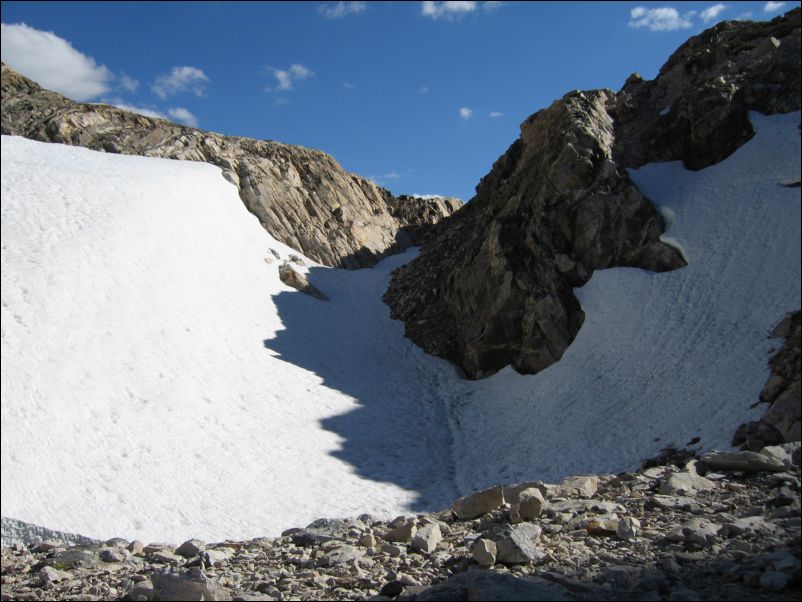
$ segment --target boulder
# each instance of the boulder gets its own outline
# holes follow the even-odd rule
[[[500,508],[504,503],[503,489],[500,485],[491,488],[471,494],[460,499],[453,503],[452,510],[457,517],[464,520],[475,518],[493,510]]]
[[[443,538],[438,524],[428,524],[417,530],[411,541],[412,548],[425,554],[432,554],[436,549],[438,544]]]
[[[701,457],[701,461],[709,467],[715,470],[752,471],[780,471],[784,470],[784,466],[783,462],[774,458],[767,454],[762,454],[750,451],[743,451],[735,453],[711,452],[705,454]]]
[[[198,568],[193,568],[174,572],[169,571],[153,573],[151,577],[152,584],[158,600],[165,601],[212,601],[231,600],[231,597],[225,589],[213,580],[209,579],[203,571]]]
[[[484,536],[494,542],[496,546],[496,561],[505,564],[518,564],[531,562],[540,558],[535,543],[540,537],[542,531],[540,527],[529,523],[523,523],[515,525],[502,525]]]

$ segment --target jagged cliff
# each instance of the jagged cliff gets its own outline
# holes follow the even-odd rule
[[[385,296],[394,317],[405,321],[407,335],[425,350],[459,364],[471,378],[482,378],[510,364],[519,372],[535,373],[558,361],[581,327],[584,315],[571,289],[585,284],[594,270],[617,266],[634,266],[662,272],[684,266],[681,253],[659,240],[664,227],[661,215],[631,182],[625,169],[656,161],[683,160],[690,169],[699,169],[724,159],[753,135],[746,114],[752,110],[768,113],[786,112],[800,108],[800,9],[768,22],[725,22],[690,39],[674,53],[653,82],[633,74],[619,93],[607,90],[570,93],[527,119],[521,126],[521,135],[478,184],[476,196],[461,210],[437,226],[434,237],[418,258],[397,272]]]
[[[101,104],[79,104],[45,89],[3,64],[2,69],[2,134],[22,136],[36,140],[69,144],[107,152],[208,162],[220,167],[225,177],[236,186],[245,205],[277,239],[325,265],[349,268],[370,266],[383,256],[408,247],[421,237],[420,231],[461,206],[457,199],[443,199],[438,203],[413,197],[396,198],[387,190],[362,177],[347,172],[330,156],[320,151],[277,142],[226,136],[180,125]],[[409,228],[415,236],[406,234]]]

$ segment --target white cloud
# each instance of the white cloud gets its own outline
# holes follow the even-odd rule
[[[461,107],[459,110],[459,115],[462,119],[466,121],[472,118],[473,116],[473,111],[471,108],[465,107]]]
[[[157,110],[145,107],[139,107],[121,102],[112,104],[112,106],[128,111],[134,112],[144,116],[163,119],[167,119],[167,116]]]
[[[689,11],[681,15],[674,7],[664,7],[649,9],[639,5],[638,7],[631,9],[628,25],[633,28],[647,27],[652,31],[670,31],[680,29],[686,29],[692,27],[692,19],[696,11]]]
[[[429,93],[430,89],[428,86],[424,85],[423,85],[418,89],[418,93],[421,94],[425,94]]]
[[[489,114],[490,119],[491,118],[499,118],[504,116],[504,114],[502,112],[494,111]]]
[[[198,127],[198,118],[185,108],[180,107],[169,108],[168,113],[173,120],[190,127]]]
[[[346,81],[342,83],[343,88],[344,88],[348,90],[353,90],[356,86],[355,84],[351,82]]]
[[[718,3],[709,7],[705,9],[700,12],[700,17],[705,24],[717,18],[722,12],[728,8],[728,5],[722,3]]]
[[[470,13],[476,11],[478,3],[474,1],[423,1],[421,8],[421,15],[437,20],[441,19],[450,20],[457,20]]]
[[[784,7],[786,4],[786,2],[769,1],[764,5],[763,10],[764,12],[769,13],[777,11]]]
[[[139,87],[139,81],[135,79],[130,77],[123,73],[118,76],[119,83],[119,87],[129,92],[136,92]]]
[[[44,87],[58,92],[78,101],[86,101],[108,92],[113,75],[105,66],[97,64],[94,59],[78,51],[66,40],[53,33],[35,29],[23,23],[15,24],[2,23],[0,33],[2,61]]]
[[[180,67],[174,67],[169,74],[158,77],[152,88],[153,92],[163,100],[170,96],[185,92],[189,92],[193,93],[197,96],[203,96],[205,86],[210,80],[201,69],[190,66],[182,66]]]
[[[353,14],[358,14],[365,11],[367,7],[366,2],[358,1],[354,1],[348,2],[340,1],[335,4],[325,4],[318,6],[318,12],[328,19],[338,19]]]
[[[509,3],[505,1],[484,1],[482,8],[487,12],[493,12]]]
[[[313,71],[301,64],[293,64],[287,69],[278,69],[270,67],[269,69],[273,74],[277,81],[277,85],[273,88],[266,88],[267,91],[288,91],[293,89],[295,82],[305,80],[315,75]]]

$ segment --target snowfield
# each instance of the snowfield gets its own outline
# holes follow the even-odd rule
[[[664,275],[629,268],[600,271],[577,293],[588,318],[563,360],[536,376],[520,376],[509,368],[481,382],[467,382],[445,361],[426,355],[406,339],[381,299],[392,270],[415,257],[411,251],[356,273],[326,268],[305,259],[310,280],[331,299],[323,303],[281,284],[277,266],[295,252],[266,234],[216,167],[204,164],[115,155],[3,136],[2,144],[2,515],[91,537],[180,542],[190,537],[214,540],[272,535],[318,518],[372,513],[383,517],[444,507],[460,494],[495,483],[629,469],[667,445],[700,437],[702,448],[726,448],[737,425],[760,414],[750,409],[768,377],[768,353],[779,344],[766,336],[785,313],[800,307],[800,190],[779,185],[800,175],[799,114],[753,118],[758,135],[726,161],[697,173],[674,163],[646,166],[631,174],[641,189],[675,219],[665,237],[685,250],[690,266]]]

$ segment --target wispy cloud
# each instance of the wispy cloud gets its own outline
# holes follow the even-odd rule
[[[468,107],[461,107],[459,110],[459,115],[462,120],[466,121],[472,118],[474,113],[472,109]]]
[[[423,85],[419,87],[418,92],[420,94],[425,94],[429,93],[430,89],[428,86],[424,85]]]
[[[728,8],[728,5],[722,3],[718,3],[709,7],[705,9],[700,12],[700,17],[704,23],[709,23],[709,22],[718,18],[720,14]]]
[[[505,115],[501,112],[495,111],[489,113],[489,117],[492,118],[499,118],[504,116]]]
[[[73,48],[70,42],[49,31],[38,30],[23,23],[15,24],[2,23],[0,33],[2,61],[46,88],[59,92],[77,101],[85,101],[109,92],[114,77],[112,72],[103,65],[98,65],[94,59]]]
[[[198,121],[197,117],[184,107],[175,107],[168,110],[169,116],[174,120],[190,127],[198,127]]]
[[[345,81],[346,82],[342,82],[342,87],[346,89],[347,90],[353,90],[356,86],[355,84],[351,82]]]
[[[365,11],[367,7],[366,2],[358,1],[352,1],[348,2],[340,1],[334,4],[323,4],[318,7],[318,12],[326,18],[329,19],[339,19],[354,14],[359,14]]]
[[[119,87],[128,92],[136,92],[139,87],[139,81],[135,79],[130,77],[123,73],[118,76]]]
[[[767,13],[775,12],[783,8],[786,4],[786,2],[769,1],[763,6],[763,11]]]
[[[476,11],[478,2],[472,1],[423,1],[421,7],[421,15],[437,20],[441,19],[448,20],[456,20]]]
[[[276,79],[277,84],[273,87],[266,88],[266,91],[288,91],[293,90],[296,82],[305,80],[315,75],[313,71],[301,64],[293,64],[287,69],[280,69],[269,67],[268,70],[273,74]]]
[[[425,1],[421,3],[421,14],[426,17],[436,20],[440,20],[457,21],[469,14],[478,12],[480,8],[485,12],[489,13],[494,12],[510,3],[505,1],[487,1],[483,2],[469,1]]]
[[[206,85],[210,80],[202,70],[196,67],[188,66],[183,66],[179,67],[174,67],[169,74],[160,76],[152,86],[153,92],[163,100],[171,96],[188,92],[200,97],[204,95]]]
[[[689,11],[681,15],[674,7],[662,7],[649,9],[643,6],[639,6],[630,10],[630,20],[627,26],[637,29],[645,27],[652,31],[670,31],[689,28],[693,25],[692,20],[695,15],[695,11]]]

